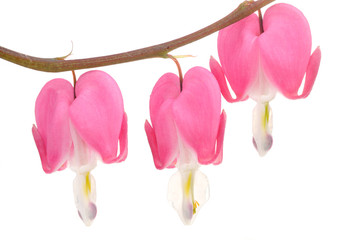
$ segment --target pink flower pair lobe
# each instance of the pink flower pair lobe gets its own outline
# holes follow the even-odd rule
[[[153,156],[156,168],[160,169],[172,167],[179,161],[180,151],[184,151],[183,147],[196,154],[197,160],[200,164],[219,164],[222,160],[224,130],[225,128],[226,116],[223,111],[221,115],[221,99],[219,87],[213,75],[207,70],[201,67],[194,67],[185,74],[183,84],[183,90],[180,91],[179,77],[171,73],[164,74],[157,82],[152,92],[150,99],[150,112],[152,127],[148,121],[145,122],[145,129]]]
[[[61,79],[53,79],[46,84],[38,95],[35,106],[35,114],[37,126],[33,125],[32,131],[35,142],[39,152],[43,168],[46,173],[51,173],[57,170],[61,170],[65,168],[69,162],[73,161],[73,153],[76,148],[82,149],[78,144],[82,145],[94,152],[97,152],[101,159],[106,163],[119,162],[125,160],[127,153],[127,117],[124,111],[123,100],[119,87],[113,78],[106,73],[101,71],[89,71],[82,75],[78,80],[75,89],[67,80]],[[76,141],[72,140],[72,136],[83,141]],[[120,152],[117,157],[118,147],[118,141],[120,146]],[[76,94],[76,98],[74,98],[74,90]],[[83,162],[88,160],[78,160]]]
[[[256,99],[260,97],[256,95],[265,95],[267,92],[279,90],[285,97],[292,99],[304,98],[308,96],[312,88],[318,72],[321,58],[321,52],[319,47],[311,54],[312,39],[309,25],[307,20],[301,11],[290,5],[281,3],[268,8],[264,15],[263,22],[264,33],[260,33],[260,28],[258,16],[254,14],[220,31],[218,38],[218,52],[221,65],[212,57],[210,63],[211,70],[218,82],[221,89],[222,94],[227,101],[232,102],[246,100],[249,96]],[[226,77],[236,96],[235,100],[231,95],[226,82]],[[305,84],[301,95],[298,95],[298,90],[303,80],[305,75]]]

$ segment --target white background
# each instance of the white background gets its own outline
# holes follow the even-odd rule
[[[43,172],[31,131],[34,121],[34,106],[37,95],[45,83],[54,78],[72,79],[71,73],[47,73],[31,70],[0,60],[0,239],[168,239],[240,239],[244,240],[337,239],[351,239],[351,168],[350,139],[351,131],[350,102],[351,95],[350,62],[350,8],[346,6],[348,1],[292,1],[287,1],[302,10],[310,23],[313,39],[313,50],[320,44],[322,52],[322,60],[319,73],[312,93],[307,99],[294,101],[286,99],[279,94],[271,103],[274,115],[273,148],[264,158],[260,158],[252,145],[251,114],[255,103],[251,99],[245,102],[230,104],[222,100],[222,106],[228,114],[224,148],[224,160],[220,166],[205,166],[200,169],[208,176],[211,189],[211,199],[204,205],[193,226],[184,226],[166,198],[168,180],[176,169],[156,171],[143,127],[145,120],[149,118],[148,103],[151,90],[160,76],[167,72],[178,73],[172,60],[158,59],[146,60],[101,68],[115,78],[122,92],[129,121],[129,155],[124,163],[109,165],[99,164],[93,172],[97,183],[97,197],[98,215],[91,227],[85,227],[77,215],[73,199],[72,184],[74,173],[68,169],[48,175]],[[127,51],[171,40],[204,27],[228,14],[240,3],[235,0],[204,1],[200,0],[176,0],[93,1],[87,0],[33,1],[2,0],[0,4],[0,45],[24,53],[40,57],[57,57],[65,55],[71,50],[71,40],[74,44],[72,59],[98,56]],[[217,33],[175,51],[172,54],[191,54],[198,57],[180,60],[184,73],[190,68],[197,65],[208,68],[210,54],[217,58],[216,43]],[[85,71],[76,71],[78,76]]]

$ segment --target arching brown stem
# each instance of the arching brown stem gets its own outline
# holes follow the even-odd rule
[[[171,41],[148,47],[122,53],[111,55],[91,58],[71,60],[62,60],[55,58],[39,58],[23,54],[0,46],[0,58],[27,68],[48,72],[59,72],[90,68],[105,66],[122,63],[145,59],[158,57],[167,58],[167,54],[171,51],[187,44],[194,42],[230,25],[248,16],[261,8],[274,1],[275,0],[256,0],[258,1],[247,0],[240,4],[237,9],[236,9],[228,15],[220,20],[204,28],[185,36]]]

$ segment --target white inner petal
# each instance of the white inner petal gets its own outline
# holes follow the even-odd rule
[[[179,147],[180,151],[177,163],[178,170],[170,179],[168,187],[168,199],[184,224],[188,225],[192,224],[199,211],[209,198],[209,184],[206,176],[198,170],[200,166],[199,166],[196,152],[189,147],[185,145],[183,141],[179,138]]]
[[[273,121],[272,111],[270,105],[269,107],[269,103],[257,103],[253,111],[252,129],[253,133],[253,141],[254,145],[258,152],[260,156],[264,156],[270,149],[272,145],[273,141],[272,135]]]
[[[201,172],[197,169],[184,169],[182,170],[178,170],[170,179],[168,187],[168,199],[184,224],[188,225],[192,224],[202,206],[208,201],[209,197],[209,184],[206,176]]]
[[[266,75],[265,74],[263,68],[261,64],[261,61],[259,61],[258,75],[256,80],[253,84],[249,92],[249,96],[254,100],[257,102],[263,103],[271,101],[275,97],[277,90],[270,82]]]
[[[74,171],[78,173],[83,173],[88,172],[95,168],[99,159],[101,160],[101,155],[91,147],[83,140],[75,129],[73,125],[73,124],[70,123],[70,130],[73,143],[73,155],[70,162],[70,168]]]
[[[85,173],[77,173],[77,174],[73,182],[73,188],[75,204],[78,212],[78,215],[87,226],[90,226],[95,218],[97,213],[96,202],[96,185],[94,177],[88,172]]]

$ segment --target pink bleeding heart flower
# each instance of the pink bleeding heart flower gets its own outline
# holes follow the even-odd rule
[[[123,100],[119,87],[113,78],[103,71],[88,71],[78,79],[75,89],[66,79],[53,79],[46,84],[38,95],[35,106],[35,114],[37,126],[33,125],[32,132],[40,156],[43,169],[47,174],[59,170],[63,170],[67,165],[78,174],[74,181],[74,188],[75,200],[79,215],[86,225],[90,225],[96,214],[96,198],[95,181],[90,172],[97,164],[97,160],[101,159],[104,163],[111,163],[124,161],[127,155],[127,117],[124,111]],[[120,149],[118,156],[118,141]]]
[[[171,73],[164,74],[158,81],[153,89],[150,99],[150,114],[152,127],[147,120],[145,123],[145,129],[153,157],[156,168],[159,169],[178,167],[179,171],[170,179],[168,197],[182,220],[186,224],[191,224],[200,207],[206,202],[209,196],[208,183],[206,176],[201,173],[198,169],[200,164],[220,164],[223,156],[223,142],[226,119],[226,115],[224,111],[221,114],[221,99],[219,87],[213,75],[206,69],[199,67],[194,67],[185,74],[181,92],[179,77]]]
[[[277,91],[281,92],[284,96],[290,99],[306,98],[311,91],[318,72],[321,58],[321,52],[319,47],[311,54],[312,39],[309,24],[302,12],[290,5],[281,3],[268,8],[263,19],[263,34],[260,30],[260,22],[258,16],[254,14],[220,31],[218,38],[218,52],[221,65],[212,57],[210,61],[210,67],[219,84],[223,97],[229,102],[243,101],[250,97],[256,101],[257,105],[253,113],[253,142],[261,157],[272,147],[272,112],[268,102],[275,97]],[[226,77],[236,96],[235,99],[231,96],[226,81]],[[305,82],[302,93],[298,96],[298,91],[305,75]]]

